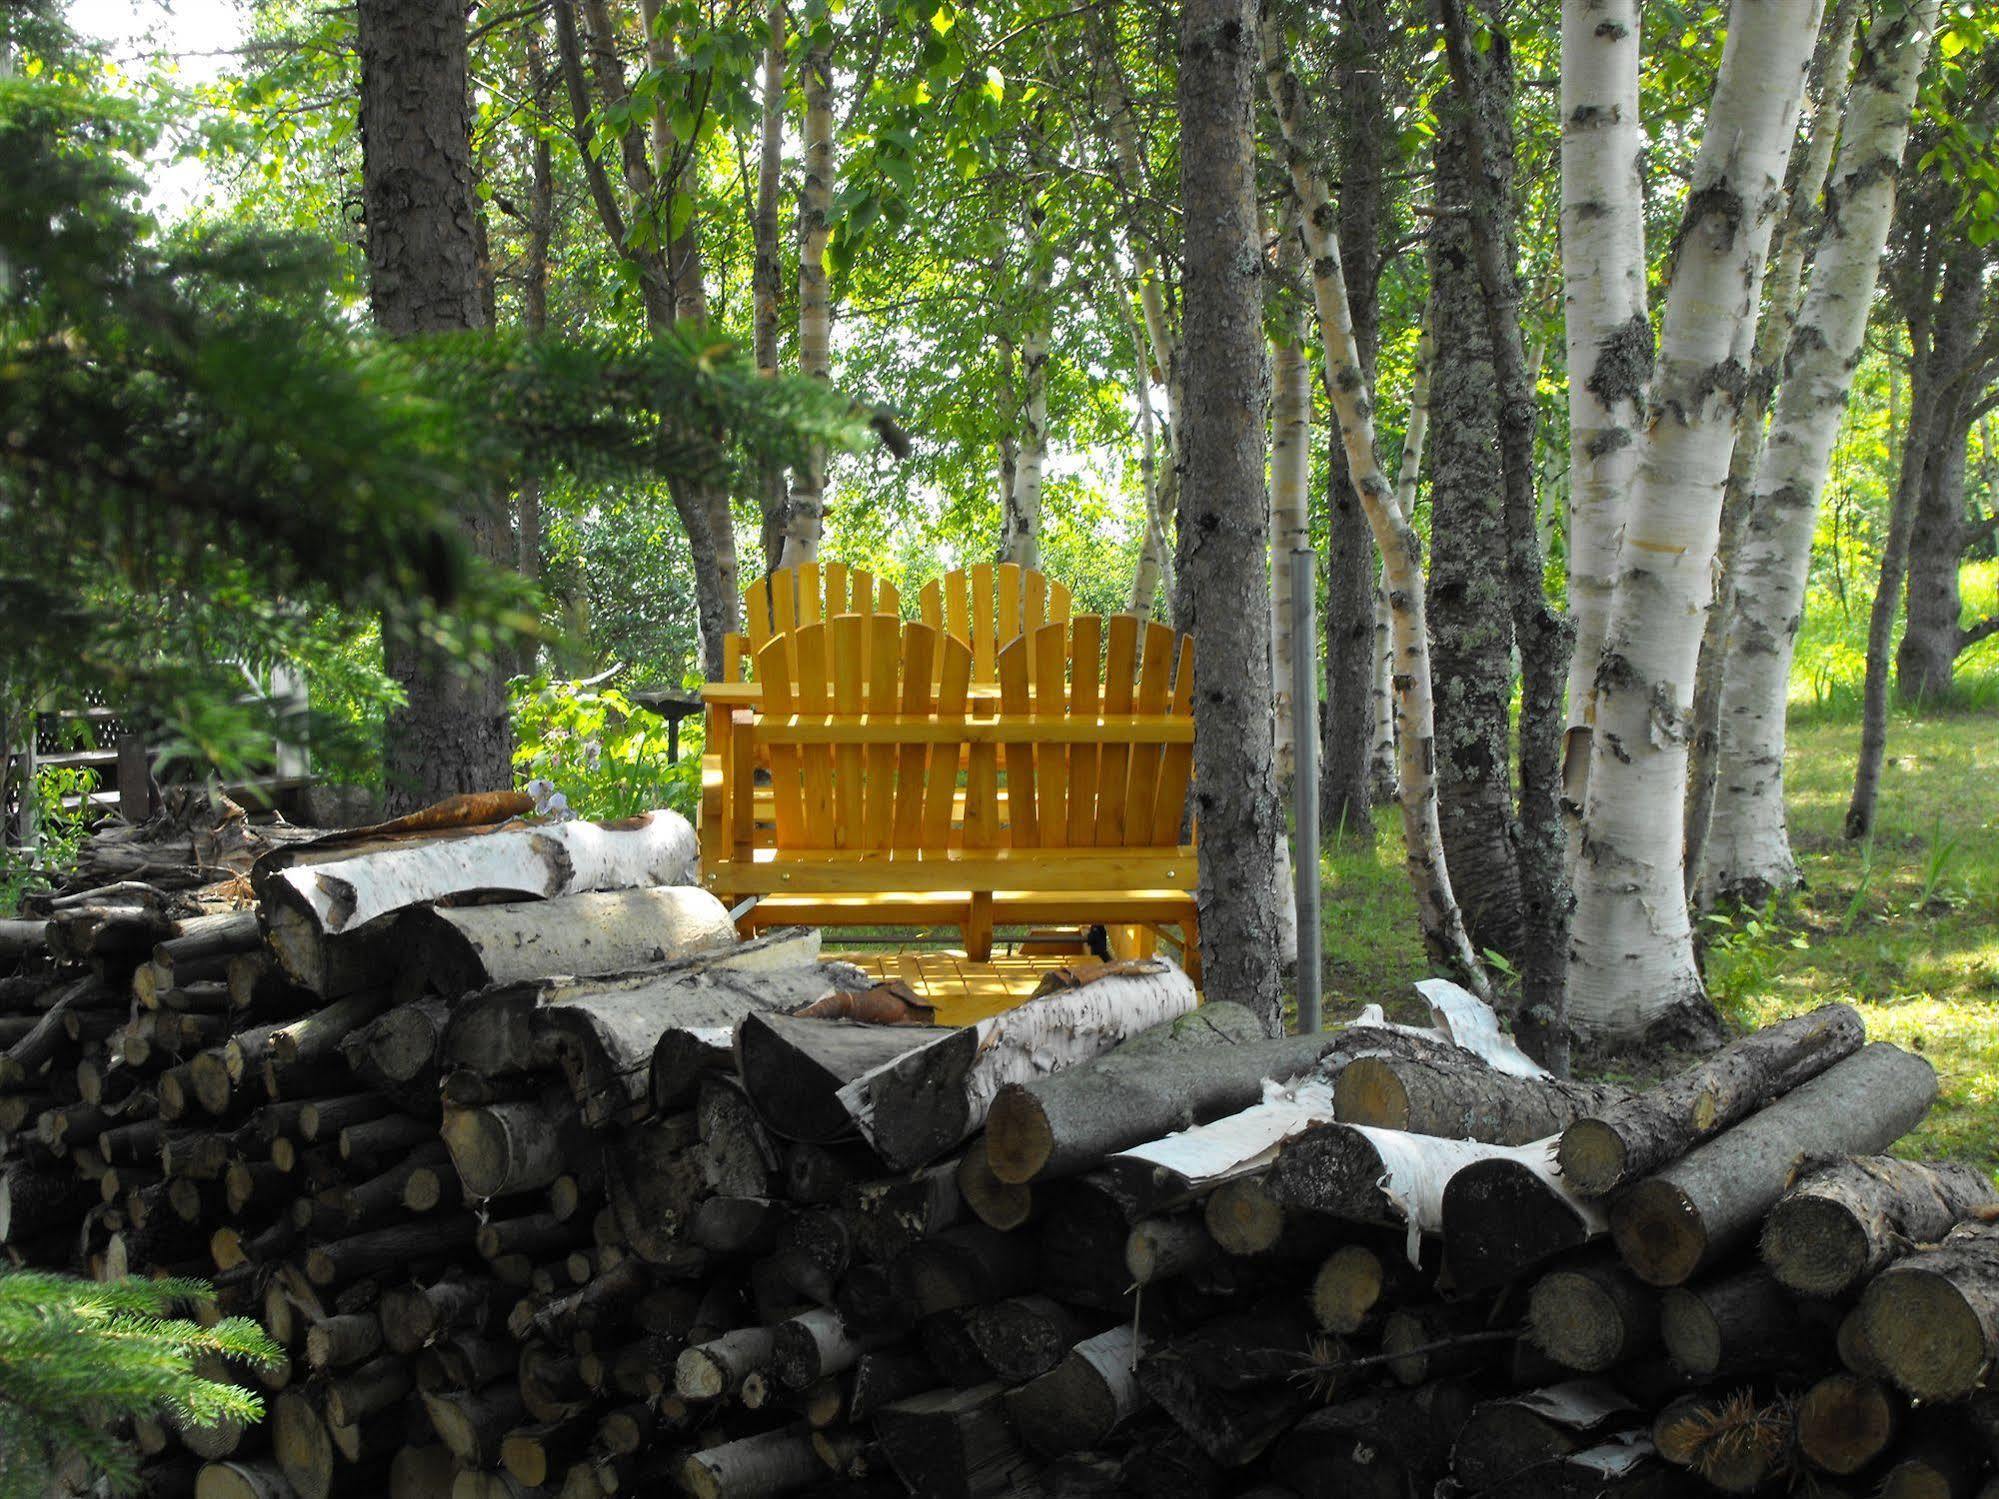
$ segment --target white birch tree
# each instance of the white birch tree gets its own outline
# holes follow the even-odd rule
[[[1904,7],[1884,7],[1866,36],[1846,108],[1838,168],[1827,196],[1829,210],[1808,293],[1792,337],[1774,421],[1751,491],[1748,528],[1737,556],[1737,604],[1723,668],[1716,800],[1707,849],[1706,883],[1713,894],[1754,899],[1799,883],[1785,816],[1783,766],[1790,667],[1802,617],[1819,501],[1861,347],[1894,209],[1896,185],[1920,76],[1939,10],[1938,0],[1913,0]]]
[[[823,7],[815,7],[806,20],[799,73],[805,108],[803,137],[804,175],[799,194],[799,354],[801,373],[813,379],[830,380],[831,307],[826,262],[835,171],[832,61],[833,27]],[[819,452],[795,474],[785,520],[780,565],[790,566],[816,560],[823,527],[827,469],[826,456]]]

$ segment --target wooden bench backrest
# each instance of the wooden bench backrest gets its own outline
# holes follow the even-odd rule
[[[900,593],[889,580],[840,562],[812,563],[777,570],[768,579],[759,579],[743,592],[744,635],[732,638],[725,675],[730,681],[740,678],[740,661],[755,663],[771,640],[798,628],[849,613],[900,617]]]
[[[1192,649],[1168,628],[1129,616],[1080,616],[1018,636],[997,653],[1000,702],[991,717],[968,707],[975,651],[963,641],[925,624],[849,613],[772,640],[756,660],[764,695],[761,714],[742,731],[763,741],[771,766],[775,845],[779,850],[918,851],[1109,847],[1177,850],[1191,768]],[[744,777],[734,787],[737,827],[745,826],[750,784]],[[962,813],[954,811],[961,763],[965,780]]]
[[[923,623],[966,642],[972,650],[972,682],[983,684],[996,682],[998,652],[1017,637],[1037,631],[1045,624],[1066,622],[1071,616],[1072,602],[1069,588],[1036,570],[1009,564],[982,564],[948,573],[924,585],[918,595],[918,615]],[[1036,662],[1029,663],[1029,681],[1035,680]]]

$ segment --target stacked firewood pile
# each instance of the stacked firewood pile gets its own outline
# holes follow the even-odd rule
[[[693,844],[684,823],[658,813],[634,825],[399,826],[271,851],[247,884],[170,896],[129,883],[52,900],[0,936],[20,974],[0,980],[0,1237],[17,1260],[96,1273],[195,1273],[219,1284],[222,1310],[258,1316],[291,1357],[275,1372],[227,1371],[267,1390],[270,1416],[249,1430],[139,1429],[150,1493],[224,1499],[376,1495],[852,1494],[1236,1496],[1678,1494],[1797,1487],[1821,1494],[1978,1496],[1999,1430],[1999,1400],[1981,1388],[1999,1344],[1999,1192],[1974,1170],[1884,1157],[1935,1096],[1925,1061],[1863,1037],[1857,1015],[1837,1005],[1746,1038],[1645,1092],[1545,1078],[1468,997],[1432,984],[1432,1028],[1363,1021],[1322,1036],[1266,1041],[1240,1006],[1207,1003],[1165,962],[1060,968],[1026,1006],[968,1027],[944,1026],[910,994],[821,956],[816,932],[790,930],[739,943],[722,908],[687,883]]]

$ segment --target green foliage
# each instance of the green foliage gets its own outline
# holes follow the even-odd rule
[[[115,1493],[137,1488],[136,1456],[111,1430],[116,1422],[157,1415],[180,1425],[204,1425],[227,1419],[254,1423],[264,1412],[260,1398],[233,1383],[196,1372],[220,1360],[255,1368],[276,1367],[285,1356],[253,1320],[231,1316],[204,1327],[184,1314],[213,1304],[214,1292],[202,1282],[183,1279],[88,1282],[36,1271],[0,1271],[0,1499],[34,1499],[47,1491],[55,1464],[73,1455],[106,1477]]]
[[[90,825],[91,818],[83,803],[72,809],[64,807],[64,799],[94,790],[94,777],[89,770],[72,767],[40,768],[26,794],[32,799],[39,846],[30,850],[14,844],[0,844],[0,916],[17,911],[23,898],[49,886],[52,874],[70,867]]]
[[[515,765],[526,782],[546,782],[548,792],[560,792],[568,811],[588,819],[617,818],[669,806],[691,819],[696,815],[700,786],[701,731],[697,719],[681,724],[679,761],[668,761],[669,726],[665,718],[635,703],[614,686],[538,676],[513,680],[510,703],[516,738]]]

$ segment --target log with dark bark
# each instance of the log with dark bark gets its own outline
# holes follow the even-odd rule
[[[507,1433],[523,1422],[526,1413],[517,1384],[502,1380],[477,1391],[423,1391],[421,1399],[436,1435],[460,1462],[471,1467],[492,1467],[499,1461],[500,1447]]]
[[[953,1033],[950,1027],[863,1024],[851,1020],[798,1017],[778,1012],[746,1014],[736,1034],[736,1064],[768,1127],[788,1140],[825,1143],[853,1137],[856,1126],[837,1095],[857,1078]]]
[[[1313,1398],[1299,1377],[1306,1372],[1311,1350],[1307,1327],[1289,1304],[1271,1304],[1252,1311],[1223,1317],[1167,1344],[1147,1351],[1138,1363],[1138,1380],[1149,1396],[1219,1464],[1234,1468],[1255,1459],[1309,1407]]]
[[[1020,1448],[1006,1414],[1003,1387],[992,1382],[965,1390],[943,1389],[912,1397],[878,1409],[874,1424],[888,1462],[912,1492],[947,1499],[995,1499],[1012,1492],[1033,1472],[1033,1465]]]
[[[1007,1407],[1016,1431],[1032,1451],[1049,1458],[1094,1448],[1152,1402],[1136,1378],[1140,1346],[1131,1327],[1119,1326],[1076,1343],[1052,1369],[1007,1394]]]
[[[1629,1097],[1565,1127],[1557,1155],[1565,1179],[1580,1193],[1599,1196],[1649,1173],[1739,1121],[1771,1099],[1792,1091],[1860,1049],[1866,1036],[1859,1014],[1847,1005],[1830,1005],[1741,1037],[1697,1065],[1654,1088]]]
[[[1598,1435],[1635,1419],[1637,1407],[1612,1386],[1594,1381],[1576,1381],[1482,1402],[1472,1409],[1455,1439],[1451,1453],[1451,1475],[1467,1489],[1478,1493],[1516,1478],[1527,1471],[1595,1445]]]
[[[305,1257],[306,1272],[314,1285],[325,1286],[340,1284],[423,1259],[471,1247],[479,1225],[475,1216],[464,1213],[429,1218],[314,1247]]]
[[[1145,1219],[1132,1227],[1126,1239],[1125,1266],[1134,1284],[1141,1287],[1175,1278],[1211,1263],[1220,1251],[1199,1215],[1187,1214]]]
[[[475,1198],[498,1197],[545,1188],[559,1176],[571,1151],[581,1146],[573,1131],[564,1131],[568,1113],[528,1101],[473,1108],[446,1108],[440,1132],[467,1192]]]
[[[1660,1302],[1660,1336],[1675,1365],[1695,1379],[1732,1378],[1775,1371],[1825,1367],[1824,1343],[1830,1329],[1822,1320],[1803,1315],[1766,1269],[1756,1267],[1666,1291]]]
[[[1528,1325],[1534,1344],[1563,1367],[1587,1373],[1600,1373],[1652,1351],[1659,1343],[1659,1296],[1616,1261],[1599,1260],[1549,1272],[1535,1283],[1527,1304]]]
[[[1764,1262],[1785,1286],[1802,1295],[1833,1297],[1843,1296],[1911,1246],[1938,1242],[1958,1223],[1999,1205],[1999,1188],[1978,1168],[1949,1162],[1925,1163],[1871,1155],[1836,1163],[1805,1176],[1773,1207],[1764,1224],[1760,1246]]]
[[[1305,1499],[1398,1499],[1406,1494],[1427,1492],[1445,1474],[1455,1440],[1476,1401],[1469,1387],[1449,1380],[1421,1387],[1362,1395],[1313,1412],[1299,1421],[1277,1446],[1271,1464],[1272,1475]]]
[[[1873,1043],[1845,1058],[1752,1116],[1620,1195],[1612,1209],[1612,1226],[1618,1249],[1635,1273],[1653,1285],[1680,1285],[1728,1250],[1752,1238],[1765,1215],[1794,1179],[1800,1163],[1882,1151],[1919,1122],[1936,1096],[1936,1076],[1928,1061],[1884,1043]]]
[[[1999,1224],[1974,1223],[1955,1227],[1938,1246],[1915,1251],[1890,1265],[1867,1286],[1858,1307],[1858,1332],[1869,1358],[1895,1384],[1914,1398],[1929,1401],[1963,1400],[1977,1389],[1999,1356]]]
[[[1494,1069],[1468,1053],[1413,1057],[1361,1056],[1341,1070],[1335,1084],[1335,1103],[1339,1121],[1430,1135],[1518,1146],[1558,1134],[1578,1118],[1594,1114],[1630,1096],[1628,1090],[1616,1085],[1582,1083],[1547,1077],[1519,1077]]]
[[[950,1229],[912,1244],[894,1261],[891,1274],[895,1292],[916,1316],[927,1316],[965,1306],[979,1305],[1035,1290],[1037,1264],[1034,1246],[1017,1235],[1006,1234],[979,1224]]]
[[[1457,1171],[1445,1187],[1441,1204],[1441,1224],[1447,1266],[1456,1286],[1466,1292],[1493,1288],[1603,1235],[1608,1225],[1601,1207],[1570,1192],[1553,1166],[1553,1139],[1521,1150],[1521,1154],[1475,1162]]]

